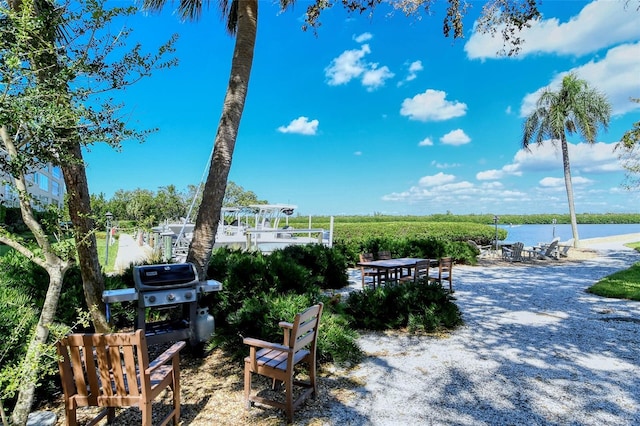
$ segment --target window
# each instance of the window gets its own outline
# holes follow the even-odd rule
[[[38,173],[36,173],[37,178],[36,181],[41,189],[45,191],[49,191],[49,178],[45,175]]]
[[[59,180],[62,176],[62,173],[60,167],[56,166],[53,166],[52,169],[52,176],[58,178]]]
[[[57,196],[61,195],[60,189],[60,185],[57,181],[53,180],[51,182],[51,192],[53,196]]]

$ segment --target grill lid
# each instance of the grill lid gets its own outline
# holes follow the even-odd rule
[[[163,288],[174,288],[185,287],[193,285],[198,281],[197,273],[195,267],[192,263],[177,263],[175,264],[163,264],[134,266],[134,282],[137,289],[142,290],[155,290]]]

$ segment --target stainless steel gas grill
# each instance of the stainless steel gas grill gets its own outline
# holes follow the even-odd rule
[[[222,289],[222,284],[216,280],[199,281],[194,265],[190,263],[178,263],[174,264],[164,264],[135,266],[133,272],[135,288],[104,291],[103,299],[107,305],[107,313],[109,303],[138,300],[135,329],[143,329],[149,344],[190,339],[192,346],[207,340],[211,336],[201,336],[197,334],[203,327],[197,327],[197,320],[198,300],[201,295]],[[158,320],[152,320],[152,318],[163,318]]]

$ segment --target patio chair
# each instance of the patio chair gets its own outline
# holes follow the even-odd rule
[[[560,257],[568,257],[568,253],[573,246],[574,239],[572,238],[561,245],[558,245],[558,253]]]
[[[478,253],[478,257],[482,257],[490,253],[491,251],[492,246],[490,245],[479,245],[473,240],[468,240],[468,244]]]
[[[400,270],[387,270],[381,274],[383,278],[387,281],[396,282],[401,275],[402,275]],[[391,251],[379,251],[377,254],[377,260],[388,260],[392,259]]]
[[[524,260],[522,253],[524,247],[524,243],[520,242],[516,242],[511,247],[503,246],[502,249],[502,256],[504,260],[511,262],[520,262]]]
[[[559,259],[559,252],[558,245],[560,238],[556,237],[550,242],[552,243],[542,245],[540,249],[536,251],[536,257],[541,260],[546,260],[550,258]]]
[[[392,259],[392,256],[390,251],[379,251],[377,254],[377,258],[380,260],[387,260]]]
[[[150,363],[144,331],[140,329],[130,333],[96,334],[70,334],[56,343],[58,362],[64,396],[66,424],[72,426],[77,424],[76,413],[77,407],[105,407],[89,424],[94,424],[107,415],[108,424],[115,419],[115,407],[125,407],[138,406],[142,414],[142,426],[152,425],[152,401],[168,388],[172,390],[172,409],[159,424],[166,425],[172,420],[174,425],[178,426],[180,415],[179,352],[186,344],[182,341],[176,343]]]
[[[367,268],[363,266],[360,266],[362,283],[362,287],[364,290],[366,283],[366,278],[371,276],[372,280],[373,287],[375,290],[376,284],[381,284],[381,280],[385,277],[385,273],[375,268]],[[361,253],[359,256],[360,262],[369,262],[374,260],[373,254],[369,253]]]
[[[403,276],[398,279],[399,283],[414,282],[418,282],[425,279],[430,280],[429,275],[430,260],[428,259],[418,261],[413,269],[413,273],[409,275]]]
[[[319,303],[296,315],[293,323],[285,322],[280,322],[279,326],[283,328],[284,339],[282,344],[268,342],[253,338],[246,338],[242,341],[250,347],[250,354],[245,359],[244,386],[244,393],[248,410],[254,401],[283,409],[286,413],[288,421],[292,423],[294,411],[308,396],[317,394],[316,373],[316,346],[319,324],[324,304]],[[285,402],[277,401],[258,394],[252,394],[252,373],[272,378],[274,390],[277,384],[284,383],[285,389]],[[295,367],[302,363],[307,364],[309,380],[304,381],[295,379]],[[294,385],[301,387],[305,390],[294,400]]]
[[[453,293],[452,282],[452,277],[453,259],[450,257],[444,257],[439,260],[438,267],[438,272],[437,276],[430,276],[429,280],[437,282],[443,285],[443,281],[448,281],[449,285],[449,289],[450,293]]]

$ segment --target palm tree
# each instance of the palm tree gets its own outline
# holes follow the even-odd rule
[[[542,92],[536,104],[536,109],[525,119],[522,141],[522,147],[528,150],[532,141],[539,145],[549,140],[554,144],[560,143],[562,153],[565,183],[567,193],[573,238],[575,247],[579,246],[579,240],[575,210],[567,139],[567,135],[579,134],[582,139],[591,144],[595,143],[597,132],[600,126],[607,130],[611,114],[611,106],[606,96],[588,85],[585,80],[578,79],[574,73],[570,73],[563,78],[561,88],[556,92],[548,88]]]
[[[227,30],[236,37],[229,82],[223,105],[222,113],[214,143],[214,149],[202,196],[187,260],[195,264],[200,277],[204,279],[215,240],[216,229],[220,218],[226,186],[236,140],[245,102],[253,59],[257,27],[258,0],[218,0],[222,14],[227,23]],[[516,27],[520,29],[530,26],[530,22],[539,16],[535,0],[522,1],[522,8],[497,8],[485,10],[485,14],[494,16],[493,20],[488,18],[485,31],[490,31],[495,25],[504,24],[506,29]],[[447,37],[453,28],[454,39],[462,36],[462,6],[458,0],[446,0],[449,5],[447,15],[444,22],[444,33]],[[319,15],[325,9],[332,7],[334,3],[323,0],[313,0],[307,7],[305,24],[303,28],[317,28]],[[200,17],[204,0],[179,0],[178,11],[183,19],[196,20]],[[373,10],[380,0],[353,0],[342,4],[348,11],[362,13],[367,10]],[[167,0],[143,0],[143,8],[158,11],[163,8]],[[279,0],[281,10],[286,10],[296,0]],[[510,41],[517,46],[522,42],[518,37]],[[424,7],[428,13],[430,2],[425,2]],[[422,8],[409,8],[415,12]],[[505,41],[510,37],[504,35]]]
[[[208,262],[215,242],[215,235],[220,216],[234,149],[240,123],[245,103],[253,59],[257,28],[258,0],[219,0],[220,9],[226,19],[228,32],[236,37],[229,82],[214,143],[214,149],[207,178],[203,189],[202,200],[198,213],[187,260],[195,265],[201,278],[205,279]],[[197,20],[200,16],[203,2],[199,0],[181,0],[178,9],[183,19]],[[144,0],[143,8],[154,10],[161,10],[167,0]],[[280,0],[281,7],[284,11],[294,0]]]

